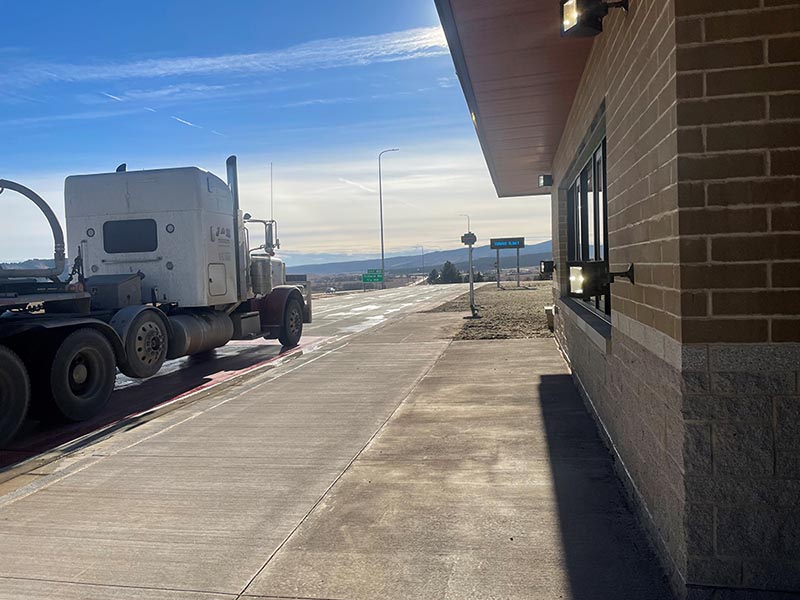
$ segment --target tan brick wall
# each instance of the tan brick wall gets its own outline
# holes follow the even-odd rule
[[[622,268],[628,263],[636,264],[637,286],[632,286],[623,280],[613,285],[613,309],[680,340],[680,318],[678,218],[675,35],[672,3],[661,0],[638,0],[632,4],[631,12],[612,11],[604,22],[604,33],[596,40],[554,163],[555,180],[561,183],[579,145],[602,100],[606,100],[607,172],[610,259],[613,267]],[[559,230],[560,248],[565,252],[566,224],[564,219]]]
[[[681,340],[690,343],[715,342],[773,342],[800,341],[800,110],[800,2],[793,0],[750,0],[722,1],[675,0],[677,53],[679,219],[681,258],[680,280],[682,313]]]

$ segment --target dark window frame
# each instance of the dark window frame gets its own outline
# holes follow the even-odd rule
[[[601,141],[582,166],[567,190],[567,208],[568,260],[573,261],[603,260],[609,267],[608,232],[608,200],[606,174],[607,170],[606,138]],[[596,296],[584,301],[585,306],[591,309],[605,319],[610,321],[611,309],[610,289],[608,293]],[[590,213],[592,234],[590,239],[589,230]]]

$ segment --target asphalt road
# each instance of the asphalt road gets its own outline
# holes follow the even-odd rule
[[[415,286],[350,294],[322,295],[314,298],[312,323],[305,325],[300,347],[286,350],[275,340],[236,341],[205,355],[168,361],[156,376],[144,381],[133,380],[119,374],[114,394],[106,409],[97,417],[82,423],[57,425],[28,420],[14,440],[0,450],[0,469],[5,469],[31,459],[38,459],[20,471],[39,467],[85,443],[89,439],[104,435],[107,429],[122,426],[132,419],[150,418],[155,409],[163,410],[190,402],[201,393],[207,393],[236,379],[266,368],[278,367],[289,361],[306,360],[319,348],[326,347],[412,312],[427,310],[466,291],[467,285]],[[14,473],[0,473],[0,483],[21,470],[17,468]]]

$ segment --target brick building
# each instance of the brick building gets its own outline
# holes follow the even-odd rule
[[[461,84],[499,197],[552,193],[557,341],[571,366],[578,387],[617,461],[618,469],[679,597],[716,598],[721,590],[735,590],[724,598],[800,598],[800,11],[798,0],[630,0],[629,10],[610,8],[596,37],[562,37],[560,6],[566,0],[436,0]],[[591,297],[570,297],[578,286],[569,267],[594,261],[614,273],[634,264],[634,284],[620,277]],[[553,187],[539,189],[538,175],[553,175]]]

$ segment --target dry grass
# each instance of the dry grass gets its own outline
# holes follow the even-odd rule
[[[552,282],[548,281],[526,282],[526,287],[519,289],[512,283],[505,283],[506,289],[497,289],[493,283],[476,288],[475,297],[482,319],[465,319],[462,329],[456,336],[456,340],[507,339],[552,337],[552,332],[548,329],[544,307],[553,304]],[[463,312],[469,315],[469,296],[466,294],[440,306],[430,312]]]

